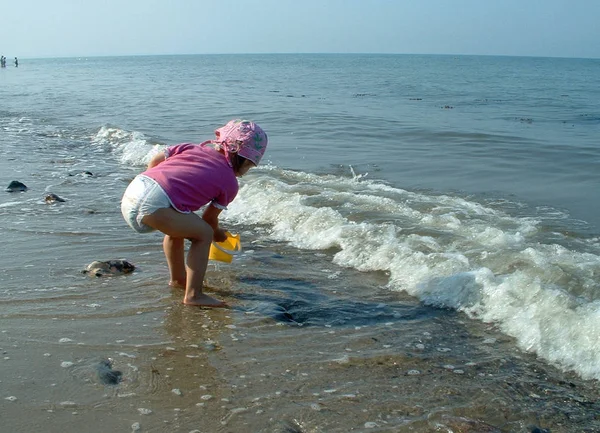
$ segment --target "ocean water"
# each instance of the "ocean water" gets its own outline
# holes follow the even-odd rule
[[[0,224],[5,246],[0,267],[1,416],[5,431],[251,431],[255,432],[410,431],[600,431],[598,395],[600,374],[600,60],[464,56],[342,55],[208,55],[21,60],[19,67],[0,70],[0,182],[23,181],[27,192],[0,194]],[[253,118],[270,134],[266,162],[240,180],[240,194],[222,217],[222,225],[241,234],[244,252],[230,264],[210,263],[207,281],[210,290],[233,305],[230,310],[197,310],[180,305],[182,293],[169,287],[160,234],[137,235],[125,225],[118,204],[125,187],[155,153],[168,144],[203,141],[230,118]],[[138,267],[132,275],[95,279],[80,272],[89,262],[124,257]],[[107,357],[124,376],[119,385],[106,384],[98,373]],[[66,202],[46,204],[47,193],[57,193]]]

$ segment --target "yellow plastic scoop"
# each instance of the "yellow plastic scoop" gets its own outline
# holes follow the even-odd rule
[[[229,263],[232,261],[234,255],[240,254],[242,250],[240,238],[240,234],[233,235],[226,231],[227,239],[221,242],[212,242],[211,247],[209,253],[209,260],[219,261]]]

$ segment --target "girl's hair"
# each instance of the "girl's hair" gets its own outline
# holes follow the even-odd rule
[[[243,163],[248,159],[236,153],[230,153],[229,156],[229,160],[233,169],[236,174],[240,171],[239,170],[243,164]]]

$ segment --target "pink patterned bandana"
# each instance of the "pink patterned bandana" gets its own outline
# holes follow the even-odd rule
[[[269,138],[259,125],[251,121],[237,119],[229,121],[225,126],[218,128],[215,132],[217,138],[211,142],[216,144],[217,150],[224,149],[226,157],[229,163],[229,153],[236,153],[245,158],[258,165],[265,152]]]

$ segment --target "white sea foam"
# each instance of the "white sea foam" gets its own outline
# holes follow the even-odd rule
[[[92,137],[92,143],[98,146],[102,149],[113,153],[118,157],[121,163],[125,165],[140,166],[146,165],[154,155],[162,150],[164,146],[157,144],[152,144],[149,140],[143,133],[135,131],[131,132],[117,128],[113,128],[104,126]]]
[[[517,338],[519,345],[566,369],[574,369],[585,378],[600,378],[600,301],[599,297],[600,251],[580,252],[557,244],[540,242],[540,221],[533,218],[519,218],[462,198],[412,193],[376,182],[279,170],[273,166],[245,178],[238,197],[224,214],[231,222],[268,226],[271,239],[287,242],[298,248],[316,250],[334,249],[333,262],[341,266],[366,271],[384,270],[390,274],[388,288],[405,291],[431,305],[453,308],[485,321],[498,323],[504,332]]]
[[[0,208],[9,207],[11,207],[17,205],[21,205],[25,202],[21,201],[14,201],[12,202],[0,203]]]

